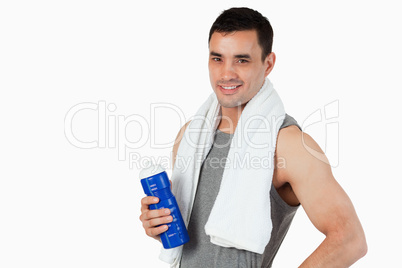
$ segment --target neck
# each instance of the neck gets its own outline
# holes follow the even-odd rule
[[[242,104],[244,105],[236,106],[238,107],[229,108],[221,106],[221,115],[222,117],[220,122],[218,126],[218,129],[223,132],[229,134],[233,134],[235,131],[237,124],[242,112],[243,111],[246,104]]]

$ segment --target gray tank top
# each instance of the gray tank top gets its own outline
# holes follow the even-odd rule
[[[204,268],[215,267],[223,268],[228,267],[232,268],[237,267],[271,267],[274,258],[289,228],[295,214],[299,206],[292,207],[282,200],[273,185],[270,190],[272,229],[270,241],[267,245],[263,254],[259,254],[234,248],[229,248],[221,247],[211,243],[209,238],[204,231],[204,227],[208,219],[219,190],[227,155],[229,151],[232,134],[228,134],[217,130],[214,142],[201,168],[199,181],[191,215],[188,227],[190,241],[183,246],[183,250],[180,268]],[[281,128],[296,124],[301,130],[295,119],[287,114]]]

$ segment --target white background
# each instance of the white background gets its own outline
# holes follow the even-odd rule
[[[0,267],[169,267],[158,260],[159,244],[145,235],[139,220],[140,199],[144,196],[138,177],[138,162],[120,158],[118,154],[169,159],[171,147],[153,148],[152,144],[171,144],[180,128],[193,114],[211,92],[207,69],[207,39],[210,26],[222,10],[234,6],[246,6],[257,9],[270,20],[275,32],[274,49],[277,55],[277,63],[270,77],[290,114],[301,124],[315,112],[334,102],[338,104],[332,126],[340,127],[325,130],[326,123],[322,122],[305,129],[327,151],[333,166],[333,173],[352,200],[365,230],[369,247],[369,253],[352,267],[401,267],[400,248],[402,220],[400,214],[401,148],[400,104],[402,47],[400,6],[397,1],[333,1],[329,4],[322,1],[191,1],[151,1],[138,3],[133,1],[3,1],[0,5],[0,146]],[[274,267],[297,267],[318,245],[324,237],[310,223],[303,210],[299,209],[289,232],[274,262]],[[93,141],[106,136],[97,148],[83,149],[73,145],[65,136],[65,119],[71,108],[80,103],[109,104],[105,119],[99,120],[106,127],[98,129],[98,110],[87,110],[76,114],[71,126],[75,137],[82,141]],[[141,121],[150,122],[151,103],[171,103],[175,109],[158,109],[153,126],[141,128]],[[141,148],[116,148],[112,140],[120,144],[129,141]]]

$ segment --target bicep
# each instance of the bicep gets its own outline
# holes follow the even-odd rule
[[[285,156],[286,162],[286,179],[291,185],[294,192],[304,209],[309,218],[317,229],[326,235],[350,228],[353,228],[352,224],[358,220],[351,201],[345,192],[335,179],[333,175],[327,158],[324,153],[315,141],[308,135],[308,134],[300,132],[289,135],[286,147],[282,152]]]

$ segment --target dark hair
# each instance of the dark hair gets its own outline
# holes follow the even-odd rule
[[[210,41],[211,37],[214,32],[218,32],[229,33],[237,31],[250,30],[256,30],[259,44],[262,49],[262,61],[264,61],[267,55],[271,53],[272,49],[273,37],[273,30],[267,18],[263,16],[258,11],[248,8],[242,7],[240,8],[233,8],[223,11],[215,21],[210,29],[208,42]]]

